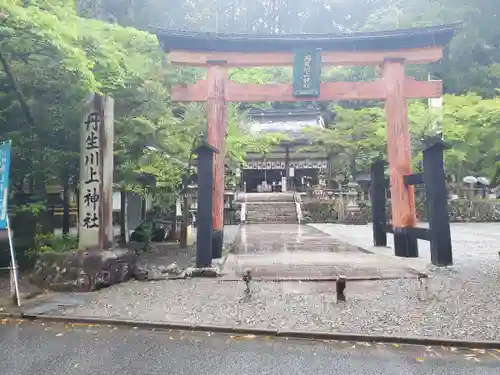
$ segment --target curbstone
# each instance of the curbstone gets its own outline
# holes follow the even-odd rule
[[[247,327],[221,326],[217,326],[177,323],[126,320],[116,319],[70,316],[53,315],[17,314],[0,314],[0,317],[6,315],[6,318],[20,318],[33,321],[58,322],[69,324],[74,323],[83,324],[106,325],[126,327],[135,327],[145,329],[178,330],[200,332],[211,332],[225,334],[235,334],[244,335],[267,336],[286,338],[317,340],[343,341],[364,342],[373,342],[393,344],[401,344],[427,346],[439,346],[456,347],[478,349],[500,349],[500,341],[474,341],[444,338],[391,336],[319,331],[306,331],[266,329]]]

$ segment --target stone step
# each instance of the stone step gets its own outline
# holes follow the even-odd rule
[[[294,201],[294,197],[292,192],[278,193],[243,193],[238,195],[238,200],[242,202],[253,203],[260,203],[281,202],[285,202],[289,203]]]
[[[252,216],[250,217],[257,216],[261,216],[265,217],[269,216],[276,217],[291,217],[296,215],[296,213],[295,212],[285,213],[275,213],[271,214],[266,212],[247,212],[247,216]]]
[[[257,224],[261,223],[266,224],[295,224],[298,222],[295,209],[295,204],[292,202],[281,202],[257,202],[247,203],[247,207],[246,222],[250,224]]]

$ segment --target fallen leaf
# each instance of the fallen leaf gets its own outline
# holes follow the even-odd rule
[[[76,327],[96,327],[99,325],[97,324],[81,323],[72,323],[71,326]]]
[[[398,344],[391,344],[395,347],[397,348],[401,345]]]
[[[497,360],[500,361],[500,357],[499,357],[493,353],[490,352],[489,355],[490,353],[490,357],[491,356]]]
[[[232,339],[237,340],[253,339],[257,336],[249,334],[251,335],[243,335],[231,336]]]
[[[424,362],[424,358],[420,357],[418,357],[417,356],[416,361],[420,362]]]

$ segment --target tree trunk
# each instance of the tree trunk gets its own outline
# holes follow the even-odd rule
[[[496,187],[494,186],[500,185],[500,163],[498,162],[497,161],[496,169],[491,181],[491,186]]]
[[[120,202],[121,206],[120,207],[120,239],[121,243],[125,245],[129,242],[128,223],[127,224],[128,216],[128,200],[127,191],[123,187],[120,192]]]
[[[350,164],[350,170],[353,182],[354,181],[356,181],[357,167],[356,160],[356,156],[352,156],[352,158]]]
[[[182,213],[183,215],[181,224],[180,239],[180,247],[183,248],[187,248],[187,236],[189,220],[189,201],[188,196],[187,189],[186,187],[183,196],[183,206]]]
[[[35,121],[30,108],[23,94],[22,90],[10,68],[10,65],[6,57],[0,52],[0,62],[7,77],[19,100],[21,107],[25,115],[27,121],[31,126],[35,127]]]
[[[192,142],[191,147],[190,154],[188,162],[187,169],[182,179],[183,206],[182,215],[181,229],[180,236],[180,248],[187,248],[187,230],[189,222],[189,210],[190,204],[189,187],[191,168],[193,160],[193,152],[195,149],[198,142],[198,138],[194,138]]]
[[[330,153],[328,153],[327,156],[327,187],[328,189],[332,189],[333,187],[333,182],[332,165],[333,155]]]

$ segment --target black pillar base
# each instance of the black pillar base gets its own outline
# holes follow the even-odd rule
[[[387,246],[386,206],[386,182],[384,172],[385,162],[381,160],[377,160],[372,163],[371,170],[371,186],[370,197],[372,205],[372,225],[374,247],[383,247]]]
[[[223,245],[224,231],[222,230],[214,229],[213,231],[212,244],[212,259],[219,258],[223,257],[222,256],[222,251]]]
[[[404,257],[414,258],[419,256],[418,249],[418,242],[417,238],[413,236],[409,236],[409,234],[406,228],[395,228],[393,233],[394,237],[394,244],[395,256]]]
[[[373,225],[373,238],[374,246],[377,247],[387,247],[387,234],[383,226],[381,225]]]

